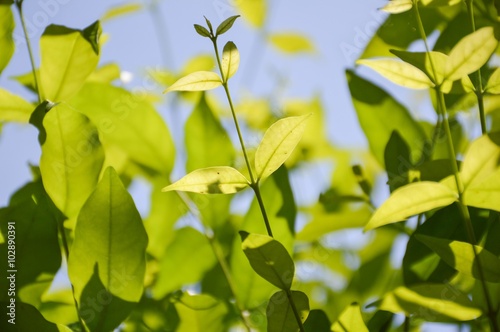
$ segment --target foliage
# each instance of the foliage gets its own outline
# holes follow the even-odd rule
[[[180,124],[165,122],[149,96],[139,95],[115,84],[119,71],[116,64],[98,66],[102,42],[100,21],[80,30],[52,24],[45,29],[40,41],[40,67],[14,78],[37,95],[37,103],[0,88],[0,121],[30,124],[37,128],[41,154],[39,166],[32,166],[33,180],[12,194],[9,205],[0,209],[0,256],[7,257],[12,248],[8,232],[16,228],[16,320],[19,331],[226,331],[237,329],[251,331],[417,331],[431,321],[466,327],[473,331],[500,331],[500,111],[499,107],[500,68],[494,68],[490,59],[498,54],[498,5],[497,1],[391,0],[382,9],[390,14],[369,42],[355,68],[346,70],[346,79],[360,125],[369,143],[369,151],[347,151],[334,146],[327,138],[321,99],[284,101],[282,118],[271,112],[271,100],[252,98],[234,103],[229,83],[238,72],[241,57],[235,42],[228,41],[219,53],[219,36],[230,34],[240,15],[227,18],[214,28],[210,19],[193,27],[203,42],[210,41],[216,58],[198,57],[189,61],[181,74],[161,70],[151,74],[168,96],[193,109],[184,125],[186,164],[181,166],[188,173],[176,181],[170,176],[178,157],[169,129]],[[299,32],[266,33],[267,1],[236,1],[243,19],[271,44],[286,55],[316,52],[313,43]],[[296,204],[290,179],[297,171],[326,160],[335,164],[330,183],[313,204]],[[366,66],[392,83],[429,93],[435,124],[415,117],[412,104],[400,104],[388,90],[370,81],[362,68]],[[14,10],[23,18],[23,0],[0,2],[0,74],[13,55]],[[152,188],[149,216],[141,216],[128,189],[135,179],[144,179]],[[364,230],[370,239],[364,244],[344,248],[331,242],[353,229]],[[143,9],[142,5],[130,3],[111,10],[101,18],[107,20]],[[461,120],[462,114],[472,114],[482,135],[467,131]],[[251,130],[262,138],[254,150],[246,145],[245,134]],[[72,286],[58,290],[57,272],[67,275]],[[392,252],[405,250],[400,268],[391,264]],[[389,196],[377,206],[382,194],[376,180],[384,178]],[[235,197],[253,199],[248,208],[238,211]],[[5,268],[0,272],[0,289],[10,289]],[[0,301],[5,308],[11,301],[7,292],[1,292]],[[206,91],[219,88],[227,102]],[[426,37],[433,32],[438,37],[431,46]],[[3,317],[1,331],[13,328]],[[471,28],[456,28],[466,19]],[[299,215],[306,220],[305,226],[298,225]],[[232,120],[231,130],[221,124]],[[406,248],[397,245],[404,238]]]

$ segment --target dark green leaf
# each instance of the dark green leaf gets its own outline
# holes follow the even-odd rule
[[[85,39],[90,43],[94,51],[98,56],[100,51],[99,48],[99,39],[102,32],[101,26],[99,21],[96,21],[84,29],[82,30],[82,34]]]
[[[204,27],[200,25],[196,24],[194,24],[194,27],[197,33],[203,37],[207,37],[210,38],[211,36],[210,32]]]
[[[288,294],[284,291],[280,291],[272,295],[269,301],[266,312],[267,320],[268,324],[267,329],[268,332],[295,332],[299,331],[299,327],[291,305],[291,301],[295,304],[298,313],[302,322],[307,320],[309,312],[309,301],[307,295],[299,291],[292,291]],[[291,300],[290,300],[289,296],[291,296]]]
[[[216,36],[218,36],[223,34],[229,30],[233,25],[235,21],[241,15],[234,15],[236,16],[232,16],[223,21],[217,28],[216,32]]]
[[[208,27],[209,27],[209,29],[212,35],[213,33],[213,28],[211,22],[204,16],[206,22]]]
[[[14,312],[12,323],[9,322],[11,316],[3,317],[0,323],[1,330],[6,332],[29,331],[35,330],[41,332],[71,332],[72,330],[66,326],[55,324],[46,320],[42,314],[32,305],[22,302],[16,301],[15,306],[15,314]],[[0,305],[4,308],[11,304],[8,302],[0,302]]]
[[[412,168],[410,151],[408,146],[397,130],[393,131],[384,151],[384,156],[385,166],[388,176],[388,183],[391,192],[400,187],[408,183],[408,171]]]
[[[304,326],[305,332],[330,332],[330,328],[331,324],[329,318],[323,310],[315,309],[310,311],[306,321],[304,322]]]

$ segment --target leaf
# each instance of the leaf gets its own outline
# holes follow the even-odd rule
[[[389,311],[395,313],[405,313],[408,315],[412,315],[416,318],[421,318],[427,321],[466,321],[478,318],[481,314],[481,309],[474,307],[470,299],[463,293],[452,285],[434,284],[427,283],[410,287],[408,288],[401,286],[386,295],[378,309]]]
[[[280,291],[274,294],[273,294],[269,301],[266,312],[267,320],[267,331],[272,332],[299,331],[299,327],[288,297],[286,291]],[[303,322],[307,319],[309,312],[309,301],[307,295],[299,291],[291,291],[290,294],[298,312],[301,320]]]
[[[0,104],[0,122],[13,122],[28,123],[30,116],[33,111],[35,107],[30,103],[20,96],[14,94],[4,89],[0,88],[0,100],[3,100]]]
[[[355,62],[359,65],[364,65],[374,70],[384,77],[392,82],[408,88],[417,89],[425,89],[434,87],[434,83],[419,69],[405,62],[388,59],[382,59],[372,60],[362,59]]]
[[[137,12],[143,8],[143,5],[140,3],[126,3],[117,6],[113,6],[113,7],[107,10],[101,18],[102,23],[103,22],[107,22],[108,21],[124,15]]]
[[[419,69],[427,75],[431,80],[435,84],[442,84],[446,75],[446,68],[449,57],[443,53],[434,51],[428,52],[411,52],[395,50],[390,51],[404,61],[414,66]]]
[[[217,27],[216,32],[216,36],[222,35],[223,34],[229,30],[233,25],[235,21],[241,15],[236,15],[230,17],[225,20]]]
[[[244,231],[240,231],[240,235],[242,239],[242,248],[254,271],[263,278],[280,289],[285,290],[290,290],[295,270],[294,262],[283,245],[279,242],[268,236],[257,234],[251,234]]]
[[[384,7],[380,8],[380,10],[393,14],[397,14],[405,12],[411,10],[413,6],[412,4],[412,0],[390,0]]]
[[[262,28],[265,22],[267,15],[267,10],[268,5],[266,0],[253,0],[251,1],[238,1],[234,3],[245,20],[247,20],[253,27],[258,28]]]
[[[175,307],[180,319],[179,325],[175,331],[194,332],[216,332],[228,330],[226,324],[225,320],[228,314],[228,307],[222,302],[205,294],[197,295],[191,295],[184,293],[177,303],[176,302]]]
[[[479,246],[474,246],[478,255],[479,256],[475,257],[472,245],[468,243],[454,240],[445,239],[419,234],[415,237],[438,254],[446,263],[458,271],[465,274],[473,277],[478,280],[481,280],[478,264],[479,259],[484,273],[484,280],[496,283],[500,283],[500,259],[487,250]]]
[[[227,166],[222,166],[218,167],[211,167],[195,170],[174,183],[162,189],[162,191],[170,191],[175,190],[182,191],[186,191],[204,194],[229,194],[238,192],[248,187],[249,183],[245,176],[235,169]]]
[[[304,326],[305,332],[331,332],[330,328],[331,324],[329,318],[323,310],[318,309],[314,309],[310,311],[306,321],[304,322]]]
[[[178,80],[172,85],[163,92],[166,93],[173,91],[204,91],[212,89],[222,85],[222,81],[220,77],[216,73],[208,71],[198,71],[185,76]]]
[[[458,4],[461,3],[461,0],[420,0],[420,4],[427,7],[434,7],[449,6],[453,6]]]
[[[63,26],[55,25],[50,25],[45,30],[41,38],[40,44],[41,54],[40,77],[40,85],[43,89],[43,94],[44,98],[54,102],[60,102],[68,99],[78,92],[83,85],[86,79],[96,68],[99,58],[97,53],[93,46],[85,37],[83,31],[71,29]]]
[[[456,80],[481,68],[488,60],[497,47],[498,42],[495,36],[493,27],[486,27],[477,30],[463,38],[454,46],[449,55],[449,60],[446,69],[446,78],[450,80]]]
[[[424,181],[412,183],[395,190],[391,195],[375,212],[365,227],[365,231],[389,224],[404,220],[411,216],[449,205],[458,199],[458,194],[450,189],[446,186],[440,183]]]
[[[196,31],[199,35],[203,37],[207,37],[210,38],[211,36],[210,32],[204,27],[200,25],[196,24],[194,24],[194,27]]]
[[[270,127],[266,132],[260,144],[257,149],[255,156],[255,165],[257,180],[262,180],[266,178],[282,165],[290,155],[299,142],[305,129],[306,121],[311,114],[300,116],[290,117],[279,120]]]
[[[97,68],[93,73],[91,73],[87,79],[87,82],[91,82],[110,83],[120,78],[120,67],[115,63],[108,63]]]
[[[364,322],[361,314],[361,310],[359,304],[354,303],[345,308],[336,322],[332,325],[331,330],[333,332],[342,332],[346,331],[349,332],[353,331],[360,332],[368,332],[368,328],[366,326]]]
[[[40,160],[40,170],[45,188],[55,205],[69,218],[76,218],[82,206],[97,185],[104,161],[104,152],[95,126],[86,116],[72,109],[66,104],[58,104],[50,109],[43,120],[43,125],[47,134],[45,142],[42,146],[42,154]]]
[[[488,80],[487,84],[485,88],[485,92],[493,94],[500,94],[500,67],[496,68],[494,72],[493,72]]]
[[[70,332],[73,330],[68,327],[63,325],[53,323],[45,319],[45,318],[37,309],[37,308],[30,304],[16,301],[15,306],[15,314],[14,320],[15,324],[11,325],[16,328],[11,330],[11,326],[5,328],[5,331],[28,331],[33,330],[45,332]],[[5,327],[10,316],[7,313],[7,318],[4,318],[1,326]],[[0,305],[5,308],[11,303],[1,301]]]
[[[240,56],[238,50],[233,42],[227,42],[223,50],[222,61],[221,65],[222,69],[222,73],[223,79],[227,82],[237,71],[239,66],[240,60]]]
[[[385,149],[384,154],[385,167],[387,172],[390,191],[392,192],[398,188],[408,184],[408,171],[412,168],[410,151],[408,146],[397,130],[393,131]]]
[[[199,281],[206,272],[216,263],[216,259],[207,238],[199,232],[190,227],[185,227],[175,231],[174,239],[165,250],[165,253],[159,263],[159,271],[156,283],[153,289],[153,296],[157,299],[162,299],[169,293],[181,288],[184,285],[190,284]]]
[[[312,43],[309,38],[300,34],[293,32],[285,32],[281,33],[276,33],[270,34],[268,38],[273,45],[282,52],[291,54],[304,53],[312,53],[315,49]]]
[[[13,34],[15,27],[15,23],[11,8],[9,5],[0,4],[0,49],[2,50],[0,53],[0,75],[8,64],[13,54],[14,54],[15,46],[13,38]]]
[[[142,296],[146,263],[145,254],[148,240],[141,218],[130,195],[125,188],[113,168],[108,167],[96,189],[85,203],[80,212],[75,231],[75,235],[68,264],[68,271],[70,279],[74,288],[75,296],[80,306],[80,314],[91,330],[113,330],[125,319]],[[90,299],[98,300],[100,306],[98,311]]]

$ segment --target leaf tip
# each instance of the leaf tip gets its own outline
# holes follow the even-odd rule
[[[251,234],[245,231],[239,231],[239,234],[241,238],[241,241],[244,242],[246,238]]]

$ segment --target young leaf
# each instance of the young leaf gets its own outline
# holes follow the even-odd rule
[[[281,51],[287,53],[293,54],[302,53],[310,53],[314,51],[314,47],[309,38],[300,34],[296,33],[272,33],[269,37],[270,42],[277,48]]]
[[[21,97],[1,88],[0,89],[0,100],[2,101],[0,104],[0,122],[9,121],[24,123],[28,123],[31,114],[35,108],[33,105]]]
[[[368,332],[368,328],[366,326],[364,322],[361,314],[361,310],[359,304],[353,303],[346,308],[340,315],[336,323],[332,324],[332,332],[338,332],[345,331]]]
[[[290,117],[282,119],[273,124],[266,132],[260,144],[257,149],[255,156],[255,166],[258,180],[262,180],[270,175],[283,164],[290,155],[300,140],[305,129],[306,121],[311,114],[295,117]]]
[[[225,20],[217,27],[216,32],[216,36],[218,36],[223,34],[229,30],[233,25],[235,21],[241,15],[236,15],[230,17]]]
[[[389,59],[382,59],[372,60],[362,59],[355,62],[359,65],[364,65],[374,70],[387,79],[402,86],[414,89],[425,89],[434,87],[434,84],[427,75],[417,68],[405,62]]]
[[[216,73],[208,71],[199,71],[190,74],[178,80],[172,85],[163,92],[166,93],[173,91],[203,91],[213,89],[223,84],[220,77]]]
[[[299,327],[288,297],[286,291],[280,291],[272,295],[267,306],[266,314],[267,318],[267,332],[299,331]],[[303,323],[307,318],[310,310],[308,297],[305,293],[298,291],[291,291],[291,296],[302,321]]]
[[[103,22],[108,21],[117,17],[137,12],[143,8],[143,5],[140,3],[126,3],[116,6],[112,7],[105,12],[101,18],[102,23]]]
[[[97,187],[85,203],[79,214],[74,239],[68,264],[68,271],[70,279],[74,288],[75,296],[80,306],[80,314],[92,331],[99,329],[109,331],[117,327],[128,315],[132,311],[134,304],[139,301],[143,293],[146,260],[145,256],[148,238],[140,216],[130,195],[124,187],[114,168],[108,167]],[[101,310],[97,310],[87,301],[91,299],[101,299]]]
[[[458,271],[475,278],[481,281],[481,277],[478,266],[478,258],[483,271],[485,280],[490,282],[499,283],[500,281],[500,259],[487,250],[479,246],[475,246],[478,257],[476,258],[471,244],[464,242],[445,239],[419,234],[415,237],[435,252],[449,265]]]
[[[417,182],[409,184],[394,191],[391,195],[375,212],[364,229],[369,230],[385,225],[404,220],[411,216],[449,205],[458,199],[458,194],[443,184],[434,182]]]
[[[263,27],[267,14],[267,0],[253,0],[251,1],[238,1],[234,3],[238,10],[249,23],[256,28],[260,28]]]
[[[233,42],[229,41],[224,47],[223,51],[221,67],[222,67],[222,71],[223,79],[227,81],[235,74],[238,69],[240,61],[240,56],[238,50]]]
[[[448,56],[443,53],[434,51],[428,52],[411,52],[396,50],[391,50],[391,52],[397,56],[402,60],[416,67],[425,73],[431,80],[435,84],[439,84],[443,83],[445,75],[446,66],[448,61]]]
[[[208,27],[209,27],[209,29],[212,35],[213,33],[213,28],[211,22],[204,16],[206,22]]]
[[[420,4],[426,7],[433,7],[452,6],[458,4],[463,1],[461,0],[420,0]]]
[[[452,81],[456,80],[481,68],[488,60],[497,47],[498,42],[495,36],[493,27],[484,27],[464,37],[454,46],[449,55],[449,60],[446,67],[446,78]]]
[[[498,69],[497,67],[488,80],[487,84],[485,88],[485,92],[493,94],[500,94],[500,66]]]
[[[196,24],[194,24],[194,27],[197,33],[203,37],[207,37],[210,38],[211,36],[210,32],[204,27],[200,25]]]
[[[294,263],[287,250],[281,243],[269,236],[257,234],[251,234],[244,231],[240,231],[240,235],[242,239],[242,248],[254,271],[263,278],[280,289],[285,290],[290,290],[295,270]]]
[[[408,11],[413,7],[412,2],[412,0],[391,0],[383,7],[379,9],[386,12],[387,12],[391,14],[397,14],[402,13]]]
[[[0,49],[2,50],[0,53],[0,75],[9,62],[13,54],[14,54],[15,46],[13,38],[13,33],[15,26],[15,22],[13,16],[12,11],[10,6],[5,4],[0,4]]]
[[[245,176],[232,167],[223,166],[219,167],[210,167],[196,170],[186,175],[182,178],[174,183],[162,189],[163,192],[175,190],[182,191],[186,191],[204,194],[229,194],[238,192],[248,187],[249,183]]]

